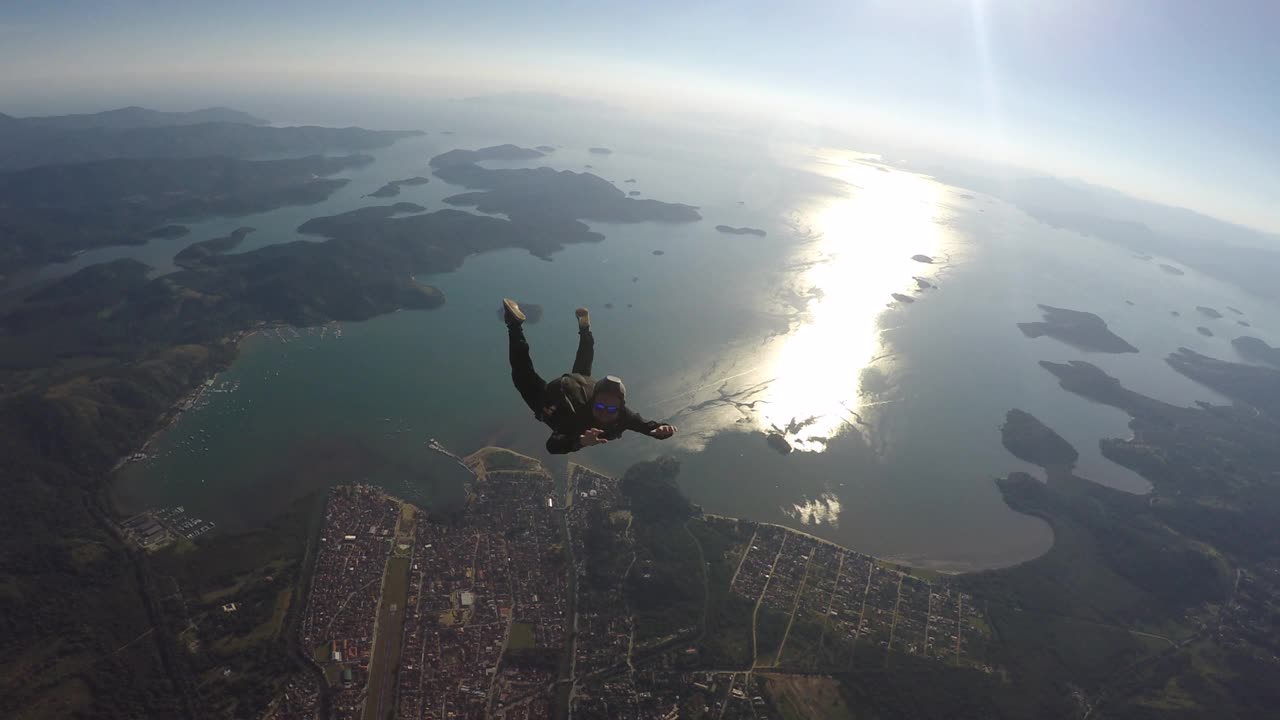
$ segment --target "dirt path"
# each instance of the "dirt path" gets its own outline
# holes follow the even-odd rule
[[[737,566],[729,584],[731,589],[745,560],[755,542],[758,533],[754,532],[751,538],[747,543],[746,548],[740,558]]]
[[[786,544],[786,535],[783,540],[770,567],[769,578],[765,583],[758,597],[753,611],[752,620],[752,658],[751,669],[757,668],[758,658],[758,650],[757,629],[759,609],[767,592],[769,585],[773,581],[777,563],[781,556]]]
[[[684,528],[692,540],[697,551],[703,583],[704,598],[702,616],[699,633],[694,644],[700,644],[705,638],[709,613],[710,591],[707,563],[701,543],[689,527],[689,521],[685,521]]]
[[[812,551],[806,563],[805,570],[797,589],[787,626],[784,632],[784,635],[774,659],[773,666],[779,665],[792,627],[794,623],[795,617],[804,591],[808,580],[809,571],[817,551]]]

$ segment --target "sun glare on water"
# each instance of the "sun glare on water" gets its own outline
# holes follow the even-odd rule
[[[784,507],[783,512],[793,519],[804,525],[824,525],[832,527],[838,526],[842,507],[838,496],[833,493],[826,492],[813,499],[795,504],[789,509]]]
[[[815,231],[815,240],[802,248],[796,262],[809,264],[795,282],[811,299],[801,315],[801,325],[788,336],[772,362],[772,381],[761,408],[764,428],[783,432],[796,450],[822,451],[826,440],[843,430],[863,404],[860,386],[862,372],[882,351],[879,319],[895,301],[892,294],[912,295],[917,286],[914,277],[928,274],[929,266],[911,259],[916,255],[934,256],[942,245],[943,227],[939,225],[943,187],[931,179],[855,158],[841,157],[822,160],[817,171],[847,183],[847,195],[825,201],[808,212],[808,221]]]

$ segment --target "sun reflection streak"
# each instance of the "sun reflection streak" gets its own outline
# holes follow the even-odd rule
[[[786,340],[771,363],[773,379],[761,408],[763,427],[785,433],[795,450],[822,451],[826,444],[820,441],[839,433],[848,423],[848,416],[862,408],[861,372],[882,352],[879,321],[894,293],[907,294],[916,287],[913,279],[927,267],[912,259],[914,255],[936,255],[942,246],[941,209],[942,186],[929,178],[858,160],[839,158],[824,163],[819,170],[848,184],[848,195],[825,202],[808,212],[819,232],[816,241],[805,245],[797,262],[817,260],[799,275],[795,284],[812,298],[801,316],[801,324]]]
[[[839,499],[835,494],[827,492],[820,495],[816,498],[794,505],[790,508],[783,508],[784,513],[804,525],[827,525],[833,528],[838,527],[842,507]]]

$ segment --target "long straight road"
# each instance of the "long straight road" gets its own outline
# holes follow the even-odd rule
[[[400,666],[405,612],[408,596],[414,532],[414,514],[408,505],[402,507],[402,515],[397,523],[393,548],[387,562],[382,585],[382,594],[374,627],[375,638],[370,660],[370,671],[363,715],[364,720],[384,720],[394,709],[396,670]]]

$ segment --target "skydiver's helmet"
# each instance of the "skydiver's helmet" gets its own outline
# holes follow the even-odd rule
[[[623,404],[625,404],[626,394],[625,386],[621,378],[615,375],[609,375],[595,382],[593,390],[593,398],[604,392],[613,392],[617,394]]]

